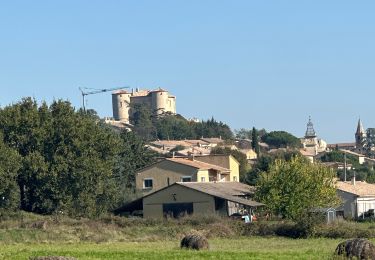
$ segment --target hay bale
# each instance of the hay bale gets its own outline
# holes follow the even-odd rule
[[[342,256],[350,258],[355,257],[358,259],[375,259],[375,247],[373,243],[368,240],[364,239],[355,239],[351,240],[348,240],[343,242],[338,245],[335,251],[335,255]]]
[[[57,256],[41,256],[39,257],[30,257],[29,260],[77,260],[77,259],[73,257]]]
[[[181,248],[192,249],[197,250],[208,249],[209,247],[208,241],[207,238],[202,235],[198,234],[189,234],[191,235],[186,235],[181,241]]]

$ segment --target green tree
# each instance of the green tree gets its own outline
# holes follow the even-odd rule
[[[163,140],[178,140],[189,139],[196,138],[193,131],[193,127],[191,123],[181,116],[177,115],[166,115],[156,120],[155,125],[158,139]]]
[[[233,131],[235,132],[235,137],[239,139],[251,139],[252,137],[252,131],[244,128],[242,128],[238,130]]]
[[[252,132],[252,144],[251,142],[252,148],[259,157],[259,142],[258,131],[254,128],[256,127],[253,127]]]
[[[118,196],[116,202],[117,206],[124,202],[134,198],[135,194],[135,177],[136,171],[155,162],[157,158],[158,154],[148,149],[142,139],[132,132],[126,131],[126,130],[121,132],[120,136],[121,140],[120,151],[116,158],[116,162],[114,166],[114,174],[115,180],[117,187],[117,191]]]
[[[333,150],[333,151],[325,153],[320,159],[323,162],[339,162],[344,163],[345,161],[345,154],[343,151],[337,150]],[[359,159],[355,156],[350,154],[346,154],[346,160],[348,164],[359,165],[358,160]]]
[[[296,156],[300,155],[299,151],[293,150],[289,150],[285,151],[281,150],[276,152],[267,154],[265,153],[258,157],[257,161],[246,174],[246,176],[244,180],[244,182],[250,185],[256,185],[258,181],[261,174],[261,173],[269,171],[269,170],[271,166],[277,159],[282,160],[289,161]]]
[[[234,139],[233,138],[233,134],[229,126],[226,124],[220,121],[220,122],[217,121],[213,118],[209,119],[211,120],[204,121],[197,123],[193,124],[194,131],[196,140],[202,137],[210,138],[213,137],[220,137],[224,140]]]
[[[271,165],[270,170],[261,174],[257,187],[256,198],[267,205],[267,208],[276,214],[288,219],[297,221],[308,214],[312,210],[316,208],[336,206],[338,201],[334,184],[335,173],[331,170],[319,164],[313,164],[309,162],[301,156],[296,156],[289,161],[281,160],[277,160]]]
[[[134,125],[133,130],[146,141],[155,139],[155,127],[154,122],[156,119],[153,114],[151,110],[147,105],[143,104],[133,104],[131,107],[130,112],[131,110],[130,117],[130,122]]]
[[[263,142],[264,142],[273,147],[278,148],[298,148],[302,145],[301,144],[300,140],[296,137],[289,133],[284,131],[272,131],[272,132],[265,134],[262,138]]]
[[[25,98],[20,102],[0,110],[0,128],[4,134],[4,141],[22,156],[21,163],[22,165],[17,175],[17,181],[20,193],[21,209],[34,212],[47,214],[61,209],[71,215],[82,216],[96,216],[105,212],[111,204],[117,191],[113,176],[113,169],[114,159],[118,152],[120,139],[113,131],[98,121],[95,113],[85,113],[75,110],[69,102],[60,100],[54,102],[49,106],[43,102],[40,107],[32,98]]]
[[[4,144],[2,135],[0,132],[0,210],[14,210],[19,208],[20,196],[18,187],[17,182],[17,172],[21,165],[20,160],[21,159],[19,155],[15,150],[8,147]]]

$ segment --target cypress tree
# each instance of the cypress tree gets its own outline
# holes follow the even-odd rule
[[[256,153],[258,156],[259,154],[259,146],[258,137],[258,133],[255,127],[253,127],[252,132],[252,141],[251,146],[252,144],[252,148]]]

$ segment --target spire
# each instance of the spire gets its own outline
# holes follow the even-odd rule
[[[311,118],[309,115],[309,120],[307,124],[307,129],[305,134],[305,138],[309,138],[316,137],[316,134],[314,129],[313,124],[311,120]]]
[[[361,150],[366,144],[366,133],[362,124],[362,122],[360,118],[359,117],[357,128],[355,135],[356,145],[357,148]]]
[[[359,117],[357,128],[356,134],[359,136],[365,134],[365,131],[361,120]]]

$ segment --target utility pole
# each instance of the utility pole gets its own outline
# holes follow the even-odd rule
[[[346,182],[347,174],[347,161],[346,150],[344,153],[344,182]]]
[[[94,89],[91,91],[85,91],[91,88],[83,88],[79,87],[80,93],[81,91],[82,99],[82,107],[84,111],[86,111],[85,102],[86,101],[85,98],[86,96],[95,94],[102,93],[110,91],[118,90],[126,88],[130,88],[128,87],[120,87],[116,88],[102,89]]]

